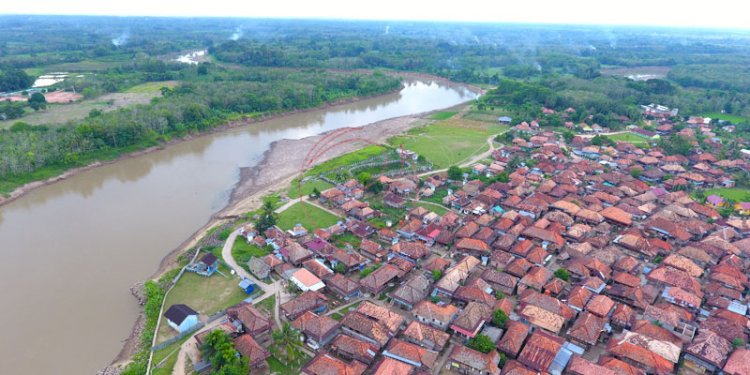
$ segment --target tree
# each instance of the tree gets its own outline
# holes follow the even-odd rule
[[[630,175],[636,179],[640,177],[643,171],[642,169],[638,168],[634,168],[630,170]]]
[[[213,330],[206,337],[203,345],[201,349],[205,357],[209,359],[213,369],[212,374],[231,375],[243,375],[249,372],[248,358],[239,356],[234,346],[232,339],[226,332],[219,330]]]
[[[568,271],[564,268],[560,268],[554,272],[554,275],[564,281],[569,281],[570,276]]]
[[[314,198],[319,198],[321,193],[317,187],[314,187],[309,197]]]
[[[35,92],[29,97],[28,102],[29,106],[36,111],[47,108],[46,107],[47,103],[46,99],[44,95],[38,92]]]
[[[564,130],[562,133],[563,137],[567,143],[570,143],[573,139],[575,136],[575,135],[572,131],[568,130]]]
[[[256,228],[259,233],[264,233],[268,229],[276,225],[277,219],[277,215],[274,208],[273,203],[269,200],[265,200],[261,209],[262,213],[256,223]]]
[[[437,282],[442,276],[442,271],[438,269],[434,269],[433,271],[432,269],[432,276],[433,280]]]
[[[374,194],[377,194],[384,190],[384,186],[382,182],[376,180],[367,187],[368,191]]]
[[[342,274],[346,273],[346,266],[341,262],[337,262],[335,266],[334,267],[334,271],[337,273]]]
[[[505,312],[502,310],[498,309],[494,311],[492,319],[492,323],[498,327],[503,328],[508,320],[509,318]]]
[[[492,341],[487,335],[479,334],[469,340],[466,346],[472,349],[479,351],[483,353],[488,353],[494,349],[496,345]]]
[[[357,179],[360,183],[362,185],[368,185],[368,184],[372,179],[372,177],[370,173],[366,172],[362,172],[358,174]]]
[[[275,352],[275,356],[280,359],[283,358],[286,365],[288,365],[295,361],[298,361],[301,356],[301,352],[300,348],[302,344],[299,332],[291,326],[290,322],[285,322],[280,330],[274,330],[272,333],[272,337],[273,341],[272,348]]]
[[[454,165],[454,166],[449,167],[447,172],[448,174],[448,178],[451,180],[458,181],[462,180],[463,176],[463,172],[462,171],[459,167]]]
[[[735,348],[739,348],[745,345],[745,343],[743,339],[738,337],[732,340],[732,346]]]

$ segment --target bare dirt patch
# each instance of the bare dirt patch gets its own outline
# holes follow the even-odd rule
[[[83,96],[79,94],[71,92],[63,91],[55,91],[44,94],[45,98],[48,103],[56,104],[71,103],[79,100],[83,98]]]

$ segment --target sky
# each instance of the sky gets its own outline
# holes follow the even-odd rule
[[[40,14],[85,15],[213,17],[290,18],[397,20],[522,23],[672,26],[712,28],[731,28],[750,29],[750,19],[747,15],[750,5],[741,0],[714,0],[710,1],[676,0],[470,0],[457,1],[375,0],[369,2],[346,0],[212,0],[208,1],[186,0],[130,0],[124,1],[102,0],[30,0],[16,1],[0,1],[0,14]]]

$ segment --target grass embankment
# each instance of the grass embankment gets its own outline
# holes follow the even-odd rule
[[[714,188],[712,189],[708,189],[704,191],[705,196],[716,195],[720,196],[725,199],[729,199],[738,202],[745,202],[750,201],[750,190],[738,188]]]
[[[300,224],[309,231],[319,228],[325,228],[337,223],[341,218],[308,203],[301,202],[293,205],[278,215],[277,225],[282,229],[287,230],[293,228],[296,224]]]
[[[325,181],[317,179],[311,180],[305,182],[300,185],[297,178],[295,181],[293,181],[288,191],[288,197],[292,199],[297,198],[301,196],[307,196],[311,194],[316,187],[321,192],[330,188],[334,186],[333,185]]]
[[[441,112],[437,112],[430,116],[431,119],[436,120],[446,120],[454,116],[459,112],[455,111],[443,111]]]
[[[353,152],[340,156],[319,164],[305,171],[304,176],[314,176],[356,163],[367,160],[373,157],[381,155],[388,150],[384,147],[379,145],[368,145],[368,146]]]
[[[179,349],[184,342],[190,339],[193,335],[186,335],[186,336],[175,342],[161,349],[154,351],[153,358],[153,368],[151,374],[154,375],[168,375],[172,374],[175,365],[178,357]],[[155,367],[160,364],[160,366]]]
[[[730,114],[716,112],[706,113],[701,116],[708,117],[712,119],[717,119],[727,121],[729,121],[734,124],[743,123],[748,121],[748,118],[740,116]]]
[[[406,135],[393,137],[388,141],[392,145],[400,145],[425,157],[437,167],[444,168],[467,161],[471,156],[486,151],[489,147],[486,140],[492,135],[499,134],[507,131],[508,127],[491,123],[462,119],[451,119],[408,131]]]

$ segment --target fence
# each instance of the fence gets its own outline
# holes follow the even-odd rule
[[[152,352],[163,348],[173,343],[178,341],[188,335],[204,327],[206,323],[199,322],[199,323],[189,329],[189,330],[182,332],[176,336],[169,339],[163,342],[153,346],[151,350]]]

